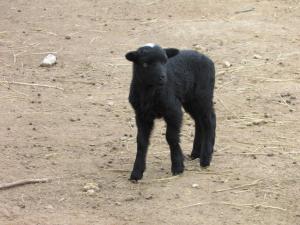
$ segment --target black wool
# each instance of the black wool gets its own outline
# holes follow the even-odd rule
[[[137,130],[137,151],[136,158],[130,180],[140,180],[143,176],[146,166],[146,156],[150,138],[154,123],[155,118],[163,118],[167,124],[166,137],[171,153],[172,171],[173,175],[181,174],[184,170],[184,159],[180,145],[180,130],[183,116],[182,107],[191,115],[195,122],[195,135],[191,157],[193,159],[200,158],[200,164],[203,168],[209,166],[211,161],[215,140],[216,118],[213,106],[213,97],[215,78],[215,72],[214,63],[206,56],[195,51],[189,50],[184,50],[180,51],[174,48],[162,49],[159,45],[148,44],[135,51],[127,52],[126,59],[133,62],[133,75],[130,90],[129,101],[135,111]]]

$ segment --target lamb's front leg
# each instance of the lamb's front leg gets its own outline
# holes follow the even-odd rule
[[[184,172],[184,159],[182,151],[180,145],[180,131],[182,119],[182,113],[181,109],[179,109],[177,110],[166,117],[165,118],[167,124],[166,137],[168,143],[170,148],[171,156],[172,167],[171,168],[173,176]]]
[[[145,171],[146,167],[146,158],[150,135],[153,128],[153,123],[154,125],[153,119],[149,120],[142,119],[137,116],[136,117],[136,122],[138,130],[137,133],[137,150],[136,157],[133,169],[130,178],[130,180],[134,180],[136,181],[142,179],[144,171]]]

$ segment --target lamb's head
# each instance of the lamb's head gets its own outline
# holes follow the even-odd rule
[[[162,49],[159,45],[151,44],[147,44],[139,48],[135,51],[128,52],[125,57],[128,60],[134,63],[134,73],[137,79],[145,85],[150,86],[164,85],[167,81],[167,69],[166,64],[169,58],[173,57],[179,53],[179,49],[172,48]]]

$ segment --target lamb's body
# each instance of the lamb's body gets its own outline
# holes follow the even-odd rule
[[[153,122],[155,118],[164,118],[167,124],[167,130],[166,137],[171,150],[172,170],[173,174],[182,173],[184,169],[182,152],[179,143],[179,136],[182,118],[182,111],[181,106],[190,114],[195,121],[195,138],[191,158],[200,158],[200,162],[201,166],[209,166],[211,159],[215,136],[215,116],[213,108],[213,95],[215,75],[214,64],[209,58],[195,51],[187,50],[178,52],[167,60],[166,64],[159,65],[155,70],[148,74],[148,76],[154,76],[158,73],[166,76],[162,85],[145,83],[141,78],[141,61],[134,63],[133,76],[131,86],[129,100],[136,113],[136,119],[138,130],[137,142],[138,146],[137,156],[131,178],[133,180],[141,179],[145,168],[146,153],[149,142],[149,138],[153,127]],[[143,58],[142,63],[148,60]]]

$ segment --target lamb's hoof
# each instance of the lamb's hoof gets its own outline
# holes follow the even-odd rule
[[[192,160],[196,160],[194,159],[200,158],[200,153],[196,153],[192,152],[190,156],[191,161]]]
[[[181,165],[174,167],[176,166],[172,167],[172,175],[175,176],[183,173],[184,171],[184,166],[182,162]]]
[[[137,183],[137,181],[142,179],[143,175],[143,173],[138,171],[132,171],[131,175],[129,179],[131,182],[136,183]]]
[[[209,167],[210,166],[211,158],[209,157],[202,157],[200,160],[200,166],[203,168]]]

